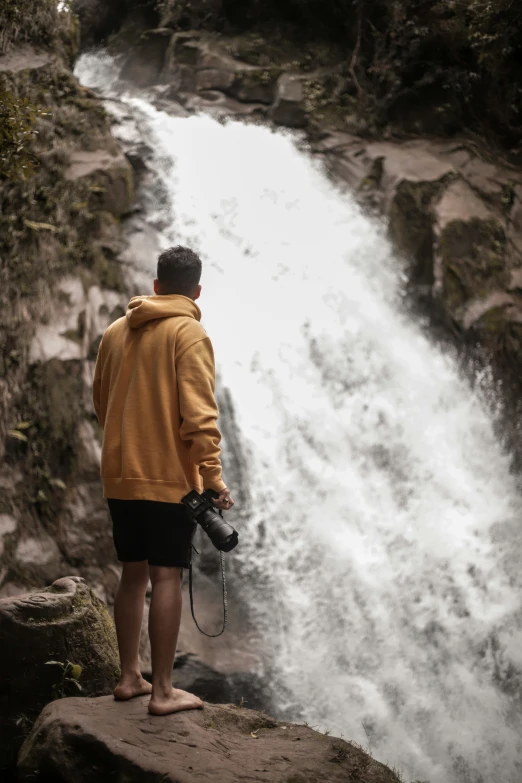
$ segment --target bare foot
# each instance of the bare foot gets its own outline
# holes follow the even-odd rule
[[[194,695],[182,690],[173,688],[170,694],[158,696],[154,695],[151,699],[148,706],[148,710],[150,714],[159,715],[166,715],[178,711],[194,709],[200,709],[204,707],[203,701]]]
[[[148,682],[140,675],[122,676],[113,693],[116,700],[128,700],[136,696],[150,694],[152,691],[152,685]]]

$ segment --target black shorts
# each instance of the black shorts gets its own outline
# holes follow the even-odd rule
[[[150,566],[177,567],[189,568],[191,561],[192,542],[197,524],[192,520],[183,504],[167,503],[158,501],[107,499],[113,524],[113,537],[118,559],[122,562],[148,561]]]

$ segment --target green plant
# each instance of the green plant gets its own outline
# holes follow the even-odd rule
[[[38,160],[30,146],[37,132],[35,125],[39,116],[44,116],[44,112],[30,103],[27,98],[18,99],[10,92],[3,89],[0,93],[0,179],[4,178],[9,179],[26,178],[38,164]]]
[[[52,665],[60,667],[62,672],[60,681],[52,686],[53,699],[65,698],[69,683],[73,685],[80,691],[82,691],[82,687],[78,681],[82,673],[82,668],[79,664],[75,664],[69,661],[64,662],[52,661],[47,661],[45,665]]]
[[[332,743],[331,748],[332,756],[328,761],[335,763],[341,763],[347,758],[348,754],[348,750],[347,746],[339,742],[335,743]]]
[[[21,41],[29,41],[42,44],[49,44],[58,36],[68,29],[71,23],[70,0],[40,0],[36,3],[32,0],[2,0],[0,8],[0,53],[5,52],[11,44]]]

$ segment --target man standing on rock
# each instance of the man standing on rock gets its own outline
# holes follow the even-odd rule
[[[221,437],[216,423],[218,412],[214,396],[215,372],[212,344],[200,322],[201,313],[195,301],[200,297],[201,260],[193,251],[179,246],[166,250],[159,256],[153,296],[137,296],[130,301],[126,315],[107,328],[99,348],[93,384],[94,407],[103,432],[101,476],[113,523],[113,535],[118,558],[122,563],[122,575],[115,599],[114,611],[121,665],[121,678],[113,695],[124,700],[150,692],[149,713],[162,715],[180,710],[204,707],[196,696],[172,687],[172,672],[181,616],[182,597],[181,588],[183,568],[189,566],[195,524],[180,500],[191,490],[211,489],[219,493],[215,507],[228,511],[234,503],[222,478],[219,444]],[[139,663],[139,647],[145,597],[149,576],[152,586],[149,621],[152,667],[152,686],[142,678]]]

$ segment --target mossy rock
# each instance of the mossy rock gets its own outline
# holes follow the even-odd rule
[[[322,130],[336,130],[352,132],[364,130],[361,120],[355,118],[356,101],[353,96],[345,92],[338,94],[339,82],[339,75],[335,71],[318,75],[310,76],[303,81],[304,99],[304,108],[309,119],[316,127]]]
[[[135,699],[123,704],[107,696],[97,699],[65,699],[46,706],[20,752],[18,774],[20,783],[30,783],[35,779],[44,783],[78,783],[99,783],[100,779],[144,783],[161,780],[165,783],[210,779],[224,783],[263,783],[268,780],[280,783],[308,783],[319,781],[334,783],[399,783],[399,779],[393,771],[350,742],[321,734],[310,727],[276,721],[261,713],[231,705],[206,704],[204,710],[189,710],[155,719],[146,714],[146,699]]]
[[[42,708],[53,699],[79,693],[78,684],[84,696],[97,696],[111,693],[119,675],[117,644],[113,623],[105,606],[78,577],[67,577],[59,580],[45,590],[0,600],[0,693],[7,693],[9,698],[0,700],[0,769],[9,770],[15,764],[17,751]],[[59,665],[48,665],[47,661],[70,662],[78,667],[66,681]]]
[[[27,441],[6,439],[6,458],[14,470],[19,469],[25,477],[12,502],[28,525],[43,523],[51,535],[57,534],[56,519],[67,494],[55,482],[74,483],[77,468],[78,426],[91,406],[80,367],[73,363],[29,366],[30,348],[36,325],[48,316],[49,301],[58,280],[65,275],[76,275],[94,285],[123,291],[122,266],[115,260],[121,246],[121,215],[129,209],[134,194],[132,171],[111,134],[107,113],[91,91],[81,87],[59,55],[42,67],[14,72],[0,72],[0,92],[5,91],[39,110],[36,122],[38,133],[30,141],[30,150],[38,164],[29,178],[0,182],[2,213],[0,217],[0,254],[3,263],[0,302],[4,316],[0,325],[0,338],[3,348],[0,364],[0,383],[9,393],[0,393],[0,418],[10,429],[20,421],[31,421],[31,429],[24,431]],[[108,171],[93,171],[90,176],[67,177],[73,153],[79,150],[92,156],[103,157]],[[36,584],[20,574],[26,584]]]
[[[501,225],[495,219],[483,220],[476,217],[468,221],[456,220],[450,222],[441,233],[439,240],[439,251],[442,259],[443,291],[442,296],[445,307],[452,316],[458,316],[459,311],[467,301],[477,298],[483,298],[493,289],[501,289],[507,285],[508,279],[505,260],[507,243],[505,233]]]

